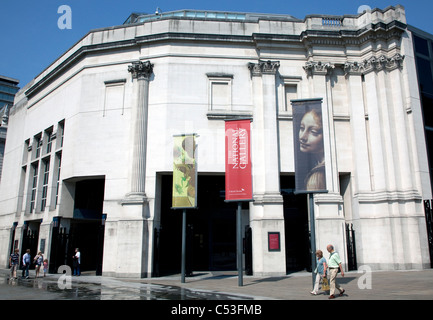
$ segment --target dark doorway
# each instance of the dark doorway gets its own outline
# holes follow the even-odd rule
[[[311,270],[311,260],[309,238],[308,215],[308,202],[307,195],[303,194],[295,195],[295,176],[280,176],[280,183],[281,193],[283,197],[284,205],[285,233],[286,257],[286,269],[288,273],[303,270]]]
[[[81,263],[80,267],[81,271],[94,271],[98,275],[102,274],[103,247],[104,241],[105,221],[103,213],[103,207],[105,183],[105,179],[100,178],[96,179],[92,178],[75,182],[75,191],[73,219],[70,219],[57,217],[53,227],[51,246],[50,268],[50,272],[57,272],[57,268],[62,264],[66,264],[72,267],[72,257],[75,253],[75,248],[79,248],[81,256]]]
[[[203,271],[236,270],[236,203],[224,203],[225,175],[217,176],[198,175],[198,209],[187,209],[187,233],[186,264],[187,274],[193,271]],[[159,258],[158,265],[159,269],[156,273],[160,275],[180,273],[181,264],[182,210],[171,210],[172,198],[172,175],[163,175],[161,187],[161,227],[159,231]]]
[[[41,222],[41,220],[36,220],[34,221],[25,221],[23,228],[21,251],[20,266],[22,263],[22,256],[25,254],[27,249],[30,249],[31,262],[37,254],[39,234],[39,230]],[[30,265],[30,269],[34,269],[35,266],[32,262]]]
[[[86,179],[88,180],[77,181],[75,187],[74,210],[74,219],[95,219],[100,220],[102,216],[103,203],[104,197],[105,179]]]

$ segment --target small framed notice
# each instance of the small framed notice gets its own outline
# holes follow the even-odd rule
[[[269,252],[273,252],[280,251],[280,232],[268,232],[268,250]]]

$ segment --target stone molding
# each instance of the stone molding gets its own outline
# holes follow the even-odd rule
[[[279,193],[257,193],[253,195],[254,200],[253,205],[258,205],[273,204],[271,205],[283,204],[283,198],[281,194]]]
[[[358,200],[359,203],[367,203],[386,202],[390,203],[395,202],[421,202],[423,198],[421,194],[416,190],[379,190],[375,191],[363,191],[355,193],[353,197]]]

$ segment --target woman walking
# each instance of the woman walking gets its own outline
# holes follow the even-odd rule
[[[326,259],[323,257],[323,253],[321,250],[317,250],[316,253],[316,257],[317,259],[316,264],[317,266],[315,271],[316,273],[316,277],[315,284],[313,290],[313,291],[309,292],[313,295],[318,295],[319,285],[321,280],[323,285],[323,279],[327,279],[326,275],[327,265]]]

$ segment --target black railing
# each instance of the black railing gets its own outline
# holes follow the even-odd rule
[[[428,200],[424,200],[425,217],[426,221],[427,233],[429,249],[430,259],[430,267],[433,268],[433,212],[431,204],[433,201]]]
[[[353,270],[357,270],[356,246],[355,231],[353,228],[353,224],[348,224],[347,222],[346,227],[346,237],[347,245],[348,265],[348,269],[349,271]]]
[[[248,275],[253,275],[253,270],[252,249],[252,230],[250,226],[246,226],[245,229],[244,248],[243,248],[245,256],[245,274]]]

